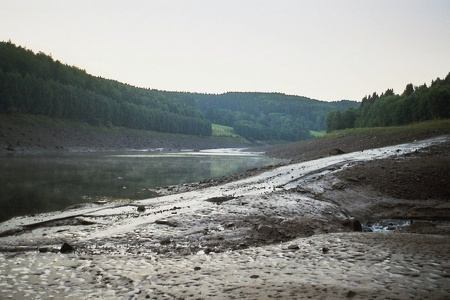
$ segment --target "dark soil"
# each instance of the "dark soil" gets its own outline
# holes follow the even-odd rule
[[[242,148],[255,146],[248,142],[240,142],[236,140],[219,138],[194,136],[167,134],[163,134],[155,132],[149,133],[145,131],[131,131],[120,128],[106,129],[90,127],[89,129],[72,128],[68,126],[52,126],[28,124],[19,122],[11,122],[7,124],[0,125],[0,154],[42,152],[69,151],[95,151],[136,150],[162,148],[169,149],[200,149],[237,147]]]
[[[362,186],[369,185],[372,189],[395,198],[414,200],[424,200],[433,199],[450,200],[450,142],[432,146],[426,149],[414,152],[411,156],[394,159],[388,159],[372,161],[345,170],[339,174],[339,178],[360,178],[360,180],[353,181],[353,185],[358,186]]]

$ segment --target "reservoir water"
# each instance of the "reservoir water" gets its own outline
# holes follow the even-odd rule
[[[52,154],[10,155],[0,157],[0,223],[14,216],[59,210],[75,204],[104,200],[110,201],[119,200],[134,200],[150,198],[157,195],[151,189],[171,185],[196,182],[207,179],[219,178],[223,176],[239,173],[249,169],[276,164],[280,160],[275,160],[257,153],[243,152],[236,149],[192,152],[187,151],[173,152],[110,152],[88,153],[58,153]]]

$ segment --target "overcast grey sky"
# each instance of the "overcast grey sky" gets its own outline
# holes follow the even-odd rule
[[[246,91],[279,92],[330,101],[343,99],[360,100],[365,95],[393,88],[396,93],[401,93],[408,82],[417,85],[430,82],[437,77],[445,77],[450,71],[450,0],[209,0],[71,0],[0,0],[0,40],[12,42],[37,52],[42,51],[67,64],[79,67],[91,74],[141,87],[153,88],[162,90],[219,93],[230,91]]]

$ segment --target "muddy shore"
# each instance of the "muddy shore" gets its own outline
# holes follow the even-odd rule
[[[160,198],[139,201],[131,205],[92,204],[58,213],[19,218],[0,224],[1,245],[0,297],[20,299],[54,298],[85,299],[267,299],[271,298],[302,299],[350,298],[359,299],[447,299],[450,295],[450,227],[449,181],[450,143],[447,135],[423,148],[416,144],[369,150],[376,147],[415,141],[417,137],[408,136],[394,141],[378,137],[376,146],[373,138],[350,143],[344,136],[341,144],[312,144],[276,146],[266,150],[270,155],[292,159],[292,164],[267,169],[250,171],[245,174],[194,184],[159,189]],[[380,220],[386,222],[386,232],[372,232],[372,225]],[[408,225],[394,231],[397,220],[406,220]],[[341,155],[329,155],[332,149],[341,149]],[[61,252],[63,242],[73,247]],[[321,158],[313,163],[310,158]]]

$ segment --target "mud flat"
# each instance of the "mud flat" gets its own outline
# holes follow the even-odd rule
[[[0,298],[29,299],[67,298],[90,299],[267,299],[271,298],[294,299],[352,298],[357,299],[448,299],[450,295],[450,240],[448,218],[448,198],[412,202],[408,199],[395,198],[374,190],[362,191],[364,178],[342,176],[345,172],[381,160],[407,161],[414,158],[415,153],[449,143],[449,136],[444,136],[417,142],[332,156],[256,172],[253,176],[217,184],[210,183],[159,190],[160,194],[172,190],[168,195],[129,204],[93,204],[61,212],[16,218],[0,224]],[[363,232],[366,223],[392,217],[403,218],[401,207],[406,204],[414,225],[422,230],[422,235],[406,228],[393,232]],[[444,211],[440,218],[424,219],[424,210]],[[434,230],[432,235],[423,230],[428,226]]]

